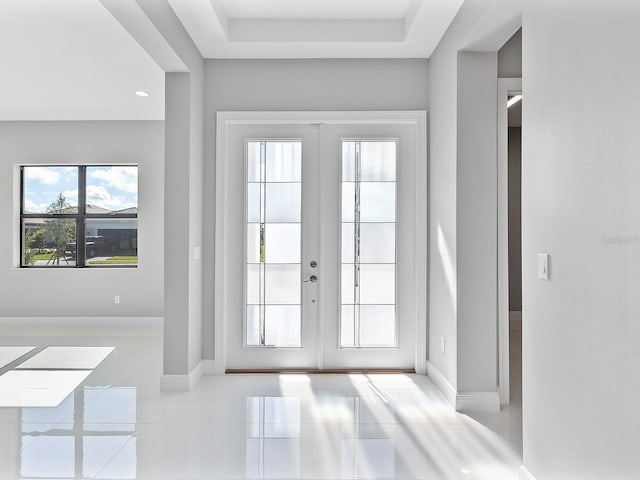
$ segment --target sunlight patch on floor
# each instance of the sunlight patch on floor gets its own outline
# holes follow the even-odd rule
[[[59,346],[46,348],[16,365],[10,370],[0,375],[0,407],[57,407],[77,388],[86,380],[89,376],[113,351],[115,347],[82,347]],[[1,368],[13,363],[36,349],[36,347],[0,347],[0,354]]]

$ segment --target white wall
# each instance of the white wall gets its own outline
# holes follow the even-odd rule
[[[163,240],[164,124],[159,121],[90,122],[0,122],[0,204],[4,206],[0,211],[0,272],[0,317],[161,317],[163,313]],[[139,267],[134,269],[19,269],[19,199],[18,166],[22,164],[105,164],[126,162],[139,164]],[[119,305],[114,304],[113,297],[117,294],[122,298]]]
[[[213,321],[214,317],[213,292],[213,259],[215,180],[215,116],[217,111],[306,110],[428,110],[428,62],[424,60],[207,60],[206,64],[205,181],[204,249],[205,255],[203,355],[207,358],[213,358]]]
[[[631,479],[640,476],[638,445],[640,390],[640,135],[640,63],[637,56],[640,43],[640,3],[633,1],[585,1],[526,0],[523,15],[523,89],[526,103],[523,109],[523,354],[524,466],[539,480]],[[551,255],[550,280],[537,280],[536,254],[543,252]]]

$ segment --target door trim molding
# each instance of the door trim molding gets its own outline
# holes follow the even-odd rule
[[[498,277],[497,300],[498,322],[498,388],[501,404],[508,404],[510,400],[509,395],[509,267],[508,232],[508,113],[507,106],[508,94],[522,94],[522,78],[498,78],[498,106],[497,149],[498,153],[497,164],[497,182],[498,188],[497,197],[497,225],[498,229],[497,242],[497,267]]]
[[[225,172],[228,128],[234,125],[295,124],[372,124],[409,124],[414,128],[416,135],[416,169],[415,184],[416,190],[414,228],[414,257],[416,264],[414,271],[414,305],[415,351],[414,367],[417,374],[426,374],[427,354],[427,265],[428,239],[427,235],[428,215],[427,192],[428,183],[427,150],[427,111],[256,111],[252,112],[222,111],[216,113],[216,150],[215,235],[214,260],[215,264],[214,297],[215,304],[214,317],[215,374],[225,373],[227,361],[226,334],[226,321],[228,317],[227,286],[225,281],[229,267],[225,252],[225,233],[229,224],[225,202],[228,184]]]

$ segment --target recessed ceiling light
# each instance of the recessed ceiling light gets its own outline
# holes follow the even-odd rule
[[[134,94],[139,97],[149,97],[150,95],[150,93],[146,91],[140,90],[136,90],[135,92],[134,90]]]
[[[509,108],[520,101],[522,99],[522,95],[515,95],[510,99],[508,100],[507,107]]]

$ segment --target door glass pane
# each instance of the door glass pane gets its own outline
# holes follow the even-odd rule
[[[354,222],[355,220],[354,216],[355,204],[355,182],[350,182],[342,181],[342,222]]]
[[[356,333],[355,332],[355,305],[342,305],[341,310],[341,333],[340,331],[341,338],[341,342],[343,346],[355,346]]]
[[[299,347],[301,343],[301,186],[301,142],[287,141],[248,141],[247,146],[247,194],[246,257],[247,267],[245,284],[246,294],[246,342],[248,346]]]
[[[300,222],[301,212],[301,194],[300,182],[293,183],[266,183],[266,222]]]
[[[354,304],[354,292],[356,289],[354,281],[356,274],[356,264],[342,264],[341,275],[341,303],[344,305],[350,305]]]
[[[389,159],[395,159],[396,142],[383,141],[382,142],[360,142],[361,153],[360,164],[360,180],[368,182],[388,181],[393,182],[396,180],[396,165],[395,161],[389,161]]]
[[[343,222],[341,226],[341,253],[342,263],[354,263],[355,259],[354,244],[355,246],[354,237],[354,223],[349,223]]]
[[[360,235],[359,250],[360,261],[364,263],[395,263],[395,223],[364,223],[360,222]],[[354,238],[354,223],[342,223],[342,239],[341,243],[342,263],[354,263],[356,254],[354,250],[355,243]]]
[[[361,342],[367,345],[374,346],[390,346],[394,345],[395,327],[394,329],[395,317],[395,305],[360,305]]]
[[[342,144],[342,182],[355,182],[356,164],[356,141],[343,141]],[[344,215],[343,218],[344,221]]]
[[[260,176],[261,142],[247,142],[247,182],[260,182]]]
[[[247,189],[247,218],[248,222],[255,222],[259,223],[261,216],[261,185],[258,183],[249,183]]]
[[[260,310],[259,305],[246,305],[246,340],[248,345],[260,345]]]
[[[396,196],[395,182],[342,182],[342,222],[355,222],[355,210],[356,194],[359,202],[358,212],[360,217],[360,222],[395,222],[396,210],[395,212]],[[358,190],[356,193],[356,186],[358,186]]]
[[[360,228],[360,261],[364,263],[395,263],[395,223],[361,223]]]
[[[265,344],[269,346],[292,347],[300,346],[300,305],[268,305],[265,309]]]
[[[362,182],[360,185],[360,208],[359,210],[361,222],[395,222],[395,208],[396,198],[395,183],[389,182]]]
[[[268,346],[291,347],[297,347],[300,343],[300,305],[267,305],[264,310],[264,345]],[[261,344],[260,335],[261,330],[260,313],[260,305],[247,305],[246,336],[248,345],[257,346]]]
[[[266,182],[301,182],[301,146],[300,142],[266,142]]]
[[[260,263],[260,224],[256,223],[247,225],[246,236],[247,234],[246,245],[247,249],[246,254],[247,263],[250,264]]]
[[[246,292],[247,304],[250,305],[260,304],[263,294],[262,281],[264,266],[259,264],[247,264],[246,287]]]
[[[266,224],[265,231],[265,259],[266,263],[300,263],[300,223],[292,224]]]
[[[395,304],[395,264],[360,264],[359,269],[359,299],[361,305],[368,304]]]
[[[266,301],[267,304],[299,304],[300,294],[300,264],[266,264],[266,271],[265,281]]]
[[[396,141],[349,141],[342,144],[342,176],[341,195],[342,199],[341,252],[341,303],[340,346],[345,347],[392,347],[396,345],[395,287],[396,237]]]

